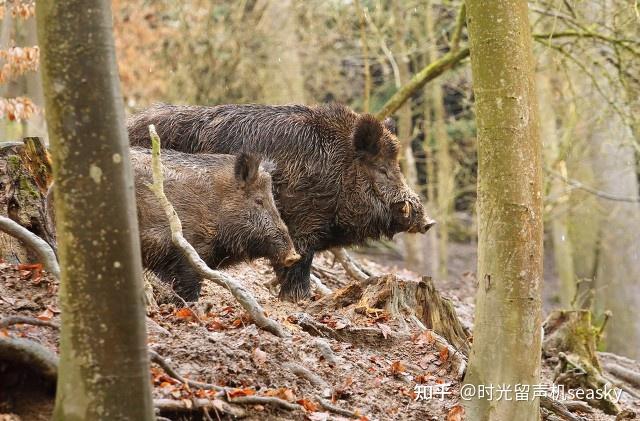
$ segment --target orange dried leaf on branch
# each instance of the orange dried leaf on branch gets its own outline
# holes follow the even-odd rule
[[[180,309],[175,312],[175,317],[181,320],[189,321],[193,321],[197,320],[197,318],[194,312],[189,308],[185,307]]]
[[[255,395],[255,390],[247,388],[242,388],[244,389],[235,389],[227,393],[230,398]]]
[[[303,399],[298,400],[295,402],[304,407],[304,409],[311,412],[315,412],[319,409],[319,405],[318,405],[311,401],[307,399],[303,398]]]

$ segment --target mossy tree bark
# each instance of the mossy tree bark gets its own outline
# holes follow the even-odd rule
[[[542,277],[542,237],[541,148],[538,130],[537,103],[534,79],[534,65],[527,2],[523,0],[467,0],[467,25],[469,34],[478,131],[478,215],[479,221],[478,274],[479,284],[476,299],[474,338],[466,383],[474,385],[498,385],[535,384],[539,383],[541,346],[541,307],[540,288]],[[522,401],[474,398],[466,403],[468,418],[475,420],[508,420],[537,421],[540,416],[538,399]]]
[[[42,0],[37,3],[38,38],[42,53],[42,68],[48,125],[54,169],[58,249],[61,266],[60,304],[62,312],[62,326],[60,342],[60,366],[54,415],[54,420],[152,420],[153,415],[146,341],[142,276],[132,177],[118,75],[115,59],[110,2],[103,0]]]

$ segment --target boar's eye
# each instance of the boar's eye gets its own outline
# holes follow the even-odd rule
[[[255,201],[256,204],[260,206],[262,206],[264,203],[262,198],[256,198]]]

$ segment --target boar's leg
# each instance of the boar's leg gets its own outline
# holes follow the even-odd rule
[[[310,275],[314,251],[309,251],[303,254],[299,262],[289,267],[275,267],[276,276],[281,286],[279,296],[281,300],[296,302],[299,300],[306,298],[310,295]]]
[[[162,281],[170,284],[177,295],[187,302],[197,301],[200,293],[202,279],[192,267],[188,260],[187,260],[178,249],[172,251],[172,255],[165,260],[165,266],[160,268],[156,267],[154,271]]]

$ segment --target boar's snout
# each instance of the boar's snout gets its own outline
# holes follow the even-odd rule
[[[289,267],[293,265],[298,262],[301,258],[301,256],[293,249],[291,249],[287,255],[283,259],[282,263],[285,267]]]
[[[429,229],[435,225],[436,225],[436,221],[426,216],[423,219],[422,223],[418,226],[418,232],[422,233],[426,233]]]

